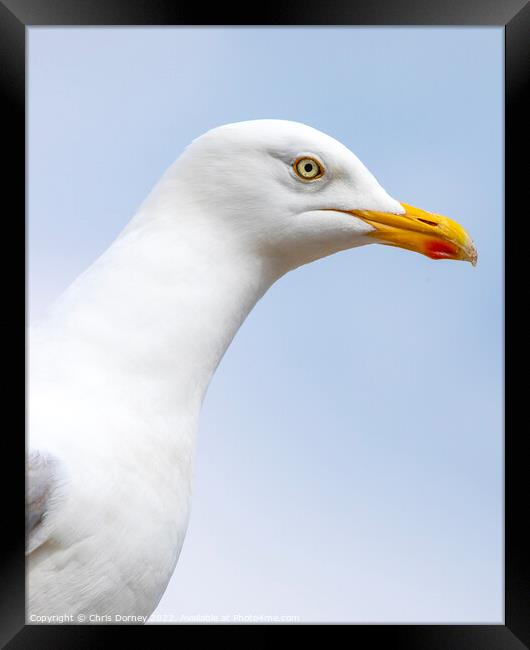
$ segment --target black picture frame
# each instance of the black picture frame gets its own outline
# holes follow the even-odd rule
[[[207,23],[196,6],[150,0],[0,0],[0,84],[4,117],[4,188],[9,188],[11,229],[24,240],[25,208],[25,58],[26,28],[34,26],[173,25],[399,25],[503,26],[505,38],[505,220],[506,250],[505,280],[507,289],[515,277],[512,260],[524,258],[524,239],[511,236],[518,215],[525,218],[523,196],[527,166],[518,162],[525,160],[527,103],[525,95],[530,59],[530,6],[527,0],[392,0],[336,1],[328,4],[314,0],[293,0],[281,6],[273,3],[243,6],[221,4],[208,8]],[[384,647],[422,648],[430,650],[489,649],[515,650],[530,646],[530,564],[525,521],[528,517],[525,497],[528,490],[524,449],[526,433],[523,426],[505,428],[505,624],[494,625],[349,625],[347,630],[353,639]],[[137,641],[147,628],[152,635],[171,633],[175,626],[121,627],[113,626],[25,626],[25,579],[23,506],[25,445],[23,436],[11,435],[11,480],[7,499],[13,506],[12,517],[3,526],[6,547],[2,556],[0,615],[0,645],[11,649],[26,648],[92,648],[111,643],[123,643],[132,629]]]

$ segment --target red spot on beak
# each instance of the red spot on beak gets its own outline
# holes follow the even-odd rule
[[[443,240],[435,239],[429,239],[426,243],[426,255],[432,259],[445,259],[449,258],[453,259],[457,257],[458,249],[454,244]]]

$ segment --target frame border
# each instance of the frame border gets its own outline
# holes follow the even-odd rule
[[[18,228],[25,229],[25,91],[26,33],[28,27],[42,26],[245,25],[398,25],[495,26],[504,27],[505,45],[505,217],[525,205],[523,196],[528,182],[525,166],[516,163],[527,158],[525,138],[528,103],[523,95],[528,83],[528,65],[530,61],[530,5],[527,0],[463,0],[442,4],[434,0],[374,0],[370,2],[338,0],[331,6],[312,0],[292,0],[287,6],[259,5],[259,15],[250,15],[249,7],[213,6],[207,24],[201,21],[200,11],[193,7],[147,0],[0,0],[0,90],[5,119],[10,164],[5,173],[5,188],[13,188],[11,209],[19,218]],[[530,645],[530,561],[524,530],[527,507],[523,498],[528,492],[524,447],[524,432],[513,427],[505,433],[505,625],[348,625],[355,640],[404,648],[438,650],[522,650]],[[124,634],[139,632],[135,626],[95,626],[29,626],[25,624],[25,573],[23,508],[12,498],[14,511],[11,520],[21,533],[8,537],[3,557],[2,572],[5,595],[0,606],[0,647],[19,648],[98,648],[104,636],[107,642],[124,643]],[[21,484],[25,474],[23,444],[12,470]],[[511,237],[512,258],[524,259],[523,240]],[[175,626],[147,626],[155,630],[171,633]],[[505,277],[509,279],[515,275],[505,266]],[[508,238],[513,229],[506,228]]]

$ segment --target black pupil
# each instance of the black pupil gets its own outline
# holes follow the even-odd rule
[[[304,166],[304,168],[305,172],[310,173],[313,169],[313,164],[311,163],[306,163]]]

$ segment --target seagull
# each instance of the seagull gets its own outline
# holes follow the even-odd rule
[[[28,623],[144,623],[156,607],[174,571],[184,540],[189,519],[193,460],[198,418],[207,387],[230,342],[252,308],[274,282],[291,270],[339,251],[378,242],[437,258],[477,262],[476,248],[467,232],[453,220],[394,200],[348,147],[316,129],[297,122],[265,119],[221,125],[196,138],[168,169],[109,248],[73,282],[29,332],[27,484],[26,493],[26,550],[28,581]]]

